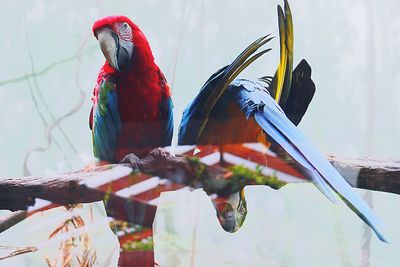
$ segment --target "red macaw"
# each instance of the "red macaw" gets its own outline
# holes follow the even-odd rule
[[[125,156],[132,153],[141,157],[155,148],[171,145],[173,126],[173,108],[170,90],[163,73],[155,63],[153,55],[148,42],[145,36],[138,26],[125,16],[109,16],[95,22],[93,26],[93,33],[99,42],[101,50],[106,59],[105,64],[101,67],[93,94],[93,106],[90,113],[89,126],[92,131],[94,156],[99,160],[114,163],[121,161]]]

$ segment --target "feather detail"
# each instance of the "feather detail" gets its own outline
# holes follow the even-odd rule
[[[266,49],[256,54],[254,54],[258,49],[273,39],[267,35],[258,39],[251,44],[229,65],[220,69],[210,77],[202,87],[197,97],[188,105],[184,111],[178,134],[178,145],[196,144],[203,131],[207,124],[211,112],[214,108],[217,102],[226,91],[231,82],[247,67],[261,56],[270,51],[270,49]]]
[[[287,51],[286,66],[283,85],[282,90],[281,98],[279,103],[282,107],[285,106],[287,100],[291,90],[292,76],[293,68],[294,38],[293,25],[292,16],[289,4],[288,4],[287,0],[284,1],[285,24],[285,47]]]
[[[288,52],[286,46],[286,26],[284,14],[281,7],[278,5],[277,11],[278,13],[278,24],[279,28],[280,46],[280,59],[278,67],[272,82],[272,90],[275,96],[274,95],[275,99],[279,104],[281,97],[285,78],[287,61]]]
[[[104,78],[98,87],[97,97],[95,101],[93,119],[93,139],[94,153],[95,157],[108,162],[113,162],[114,160],[116,145],[118,136],[122,129],[121,121],[118,110],[118,96],[115,88],[115,84],[110,79]]]
[[[237,91],[236,96],[236,102],[246,114],[251,114],[266,133],[280,145],[303,167],[311,171],[311,179],[317,186],[325,196],[332,200],[333,196],[328,188],[332,189],[342,197],[350,208],[374,230],[380,240],[387,242],[384,236],[380,233],[381,222],[374,214],[365,202],[355,193],[351,187],[330,163],[327,159],[322,156],[286,116],[280,107],[268,93],[260,90],[256,87],[254,91],[250,91],[243,86],[230,89]],[[257,106],[263,108],[254,108]],[[246,81],[241,82],[246,84]]]

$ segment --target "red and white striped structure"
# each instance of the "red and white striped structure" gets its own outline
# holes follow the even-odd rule
[[[151,228],[156,208],[161,192],[179,190],[191,190],[191,187],[154,176],[143,175],[130,175],[131,169],[123,166],[119,166],[102,172],[94,178],[93,175],[82,181],[86,186],[106,192],[115,197],[122,199],[129,199],[133,204],[133,208],[126,208],[123,203],[117,208],[116,215],[109,215],[123,220],[130,217],[130,210],[134,216],[140,216],[141,225]],[[304,179],[300,173],[286,162],[277,157],[275,153],[267,149],[264,145],[256,143],[242,144],[224,146],[224,166],[241,165],[250,169],[255,170],[258,166],[262,168],[263,175],[274,175],[284,182],[290,183],[303,182]],[[178,146],[176,147],[169,147],[165,149],[174,155],[198,156],[201,162],[211,167],[219,168],[220,154],[218,146]],[[128,241],[140,240],[152,235],[151,229],[143,232],[137,233],[128,236],[123,233],[117,233],[120,240],[121,246]],[[40,199],[36,199],[36,204],[28,209],[29,213],[33,213],[58,206],[46,200]],[[224,200],[218,197],[217,202]],[[212,196],[214,199],[218,196]]]

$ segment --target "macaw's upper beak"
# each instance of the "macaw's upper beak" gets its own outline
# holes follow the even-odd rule
[[[105,27],[96,31],[96,36],[99,42],[101,50],[109,64],[118,71],[122,71],[127,69],[130,65],[131,58],[133,53],[133,46],[132,42],[127,41],[120,39],[118,35],[114,31],[107,27]]]

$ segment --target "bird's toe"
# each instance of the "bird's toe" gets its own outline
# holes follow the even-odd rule
[[[141,172],[142,172],[143,168],[142,167],[142,163],[141,159],[134,154],[133,153],[127,154],[129,155],[124,156],[120,162],[120,163],[124,164],[129,164],[134,171],[138,173]]]

